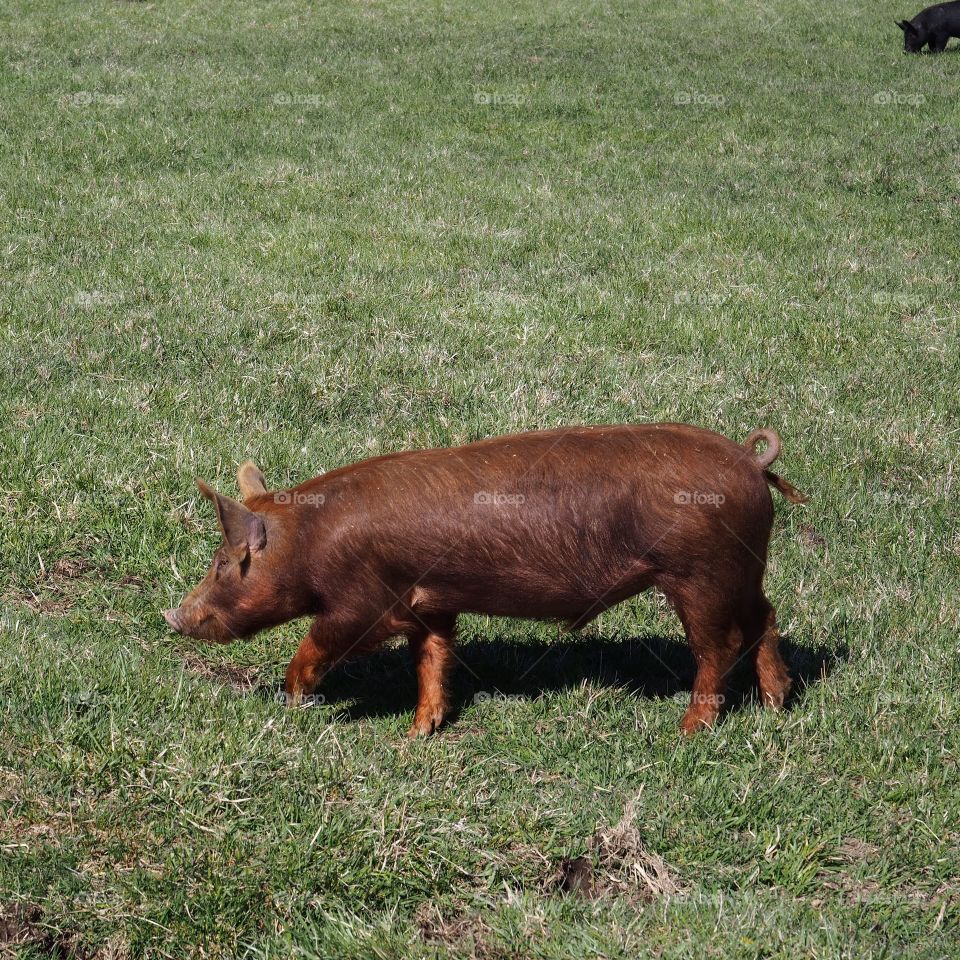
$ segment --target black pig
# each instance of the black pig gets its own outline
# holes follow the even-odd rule
[[[960,0],[953,0],[953,2],[933,5],[921,11],[910,21],[904,20],[896,22],[904,34],[904,52],[920,52],[924,46],[928,44],[931,52],[943,52],[950,37],[960,38]]]

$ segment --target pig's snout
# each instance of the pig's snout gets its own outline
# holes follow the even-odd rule
[[[162,611],[163,617],[172,630],[181,635],[217,643],[228,643],[237,636],[227,623],[208,606],[192,602],[187,602],[179,607]]]

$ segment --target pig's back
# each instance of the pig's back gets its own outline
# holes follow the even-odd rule
[[[459,447],[407,452],[380,457],[334,471],[298,489],[323,491],[324,536],[334,542],[329,556],[343,569],[354,563],[379,567],[378,576],[387,582],[418,584],[421,591],[443,593],[457,607],[493,614],[533,616],[575,616],[586,600],[615,593],[621,585],[656,576],[659,569],[714,563],[718,551],[751,551],[764,557],[773,507],[762,475],[747,450],[716,433],[684,425],[658,424],[567,428],[494,438]]]

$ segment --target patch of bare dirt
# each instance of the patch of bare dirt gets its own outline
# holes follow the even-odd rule
[[[852,837],[847,837],[842,840],[838,849],[838,858],[846,862],[854,863],[872,860],[879,852],[879,847],[874,844]]]
[[[124,574],[117,583],[119,587],[135,592],[142,592],[146,585],[143,579],[135,575],[129,574]]]
[[[799,539],[802,545],[810,549],[823,548],[828,544],[826,538],[811,525],[807,524],[802,526],[799,532]]]
[[[904,883],[884,886],[874,878],[864,874],[864,869],[881,851],[877,845],[852,837],[842,839],[835,856],[831,859],[842,868],[837,871],[822,871],[820,876],[822,888],[854,905],[875,904],[886,904],[939,910],[938,926],[948,911],[952,913],[960,906],[960,877],[940,883],[936,889],[924,888],[915,884]],[[812,902],[819,907],[822,900],[818,899]]]
[[[556,885],[561,892],[580,896],[591,900],[594,896],[594,866],[591,856],[581,856],[576,858],[562,860],[559,866]]]
[[[188,652],[184,657],[184,664],[190,672],[223,686],[227,686],[239,692],[249,693],[257,684],[261,668],[244,666],[228,663],[217,663],[208,661],[194,653]]]
[[[541,895],[552,896],[561,893],[593,901],[605,898],[621,898],[637,904],[683,896],[688,890],[673,869],[655,852],[647,848],[635,823],[635,803],[626,804],[623,816],[615,825],[601,828],[588,840],[586,853],[576,858],[565,859],[551,868],[551,861],[538,849],[524,846],[511,848],[511,861],[516,864],[516,853],[544,878],[537,889]],[[498,960],[515,957],[498,939],[496,931],[486,922],[484,909],[465,903],[446,911],[433,902],[424,902],[417,910],[414,918],[424,942],[442,945],[464,960]],[[543,934],[535,928],[543,918],[534,910],[525,916],[531,938]],[[478,898],[489,906],[489,891],[476,890]],[[517,894],[508,892],[507,901]]]
[[[65,617],[73,607],[73,601],[63,597],[51,597],[28,588],[18,591],[11,591],[3,597],[5,602],[26,607],[35,613],[52,617]]]
[[[39,927],[42,914],[38,906],[31,904],[17,904],[13,905],[0,905],[0,947],[11,947],[17,945],[26,945],[38,943],[43,934]]]
[[[498,960],[506,955],[492,944],[492,932],[478,911],[466,911],[446,914],[434,903],[427,901],[419,906],[414,915],[414,920],[424,940],[429,943],[440,944],[453,949],[458,957],[480,960]]]
[[[51,930],[44,925],[42,911],[38,905],[27,903],[0,904],[0,957],[15,957],[21,952],[21,948],[29,947],[44,956],[60,960],[93,960],[94,956],[64,935]]]
[[[89,576],[96,568],[94,564],[82,558],[64,556],[59,558],[49,567],[43,566],[34,584],[23,589],[10,592],[3,598],[9,602],[17,603],[45,616],[58,617],[66,616],[74,606],[78,598],[82,595]]]
[[[484,732],[483,728],[476,726],[465,726],[458,723],[447,727],[443,726],[443,735],[445,743],[458,743],[464,740],[471,741],[482,735]]]

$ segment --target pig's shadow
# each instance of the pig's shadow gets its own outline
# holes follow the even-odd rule
[[[619,687],[638,697],[660,699],[691,690],[696,667],[685,639],[651,635],[618,640],[592,636],[567,636],[554,641],[511,642],[498,638],[476,638],[462,642],[456,649],[449,722],[455,722],[461,710],[477,700],[498,696],[534,697],[591,683]],[[404,644],[391,646],[362,659],[347,663],[328,674],[319,691],[326,707],[333,707],[337,716],[350,720],[411,713],[416,703],[417,685],[412,663]],[[825,678],[838,663],[848,659],[847,648],[801,645],[783,636],[780,647],[794,681],[790,704],[802,697],[805,689]],[[731,677],[727,708],[733,709],[758,696],[751,665],[743,661]],[[272,685],[260,693],[274,697],[277,687]]]

